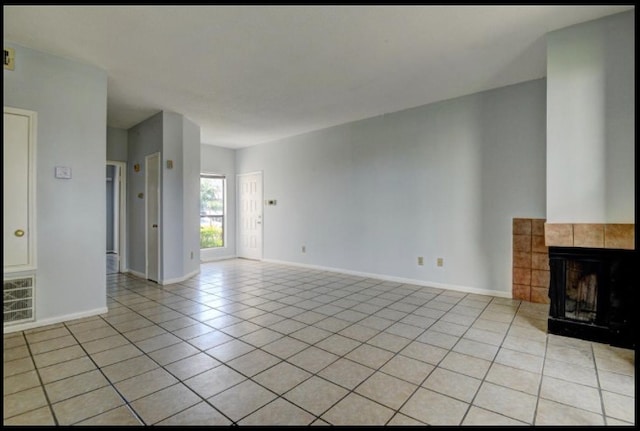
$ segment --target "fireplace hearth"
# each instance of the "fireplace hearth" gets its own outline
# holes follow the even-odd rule
[[[550,306],[548,329],[550,333],[604,343],[627,348],[635,348],[636,342],[634,326],[637,303],[637,291],[640,287],[635,251],[629,250],[570,247],[549,247],[550,279],[550,286],[549,290]]]

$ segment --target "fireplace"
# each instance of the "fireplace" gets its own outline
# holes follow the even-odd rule
[[[635,348],[634,319],[639,278],[635,252],[631,250],[572,247],[549,247],[550,279],[549,297],[550,305],[548,328],[549,333],[605,343],[626,348]]]

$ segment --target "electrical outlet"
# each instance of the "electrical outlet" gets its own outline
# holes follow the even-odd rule
[[[443,258],[437,258],[437,266],[439,267],[443,267]]]
[[[302,253],[306,253],[306,246],[303,245],[301,249]]]
[[[419,266],[423,266],[424,264],[424,258],[421,256],[420,255],[417,259],[417,263]]]

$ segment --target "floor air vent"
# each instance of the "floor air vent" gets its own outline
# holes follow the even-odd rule
[[[12,279],[4,279],[3,286],[3,296],[4,324],[10,324],[23,322],[33,320],[34,316],[34,276],[24,277]]]

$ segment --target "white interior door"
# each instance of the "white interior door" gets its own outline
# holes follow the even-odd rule
[[[34,236],[34,223],[33,218],[35,201],[34,197],[35,189],[34,155],[35,127],[35,112],[5,107],[3,119],[3,253],[4,272],[21,271],[35,269]]]
[[[262,259],[262,239],[263,235],[262,222],[263,210],[262,199],[262,172],[248,174],[238,175],[237,185],[238,191],[238,256],[243,258],[254,259]]]
[[[160,170],[161,166],[160,153],[156,153],[145,157],[146,211],[146,278],[159,283],[160,267],[160,210]]]

